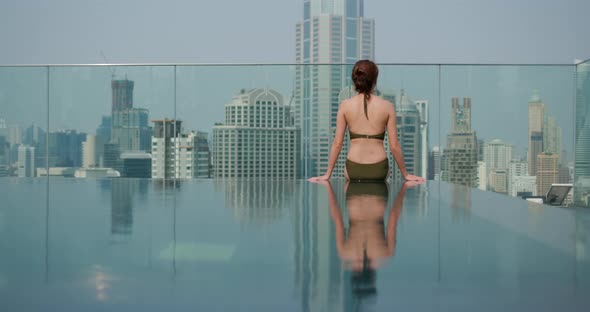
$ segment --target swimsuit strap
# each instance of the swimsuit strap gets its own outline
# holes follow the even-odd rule
[[[359,134],[349,131],[349,135],[351,140],[361,138],[371,139],[384,140],[385,136],[385,132],[384,132],[380,134],[371,135]]]

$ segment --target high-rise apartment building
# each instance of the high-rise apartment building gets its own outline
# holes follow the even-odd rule
[[[528,147],[528,155],[529,171],[531,175],[536,175],[537,171],[537,155],[543,152],[544,148],[543,143],[544,136],[543,131],[546,127],[546,112],[545,105],[538,93],[535,91],[528,104],[528,138],[529,142]]]
[[[549,189],[552,184],[558,183],[559,179],[559,156],[557,155],[546,153],[542,153],[537,156],[537,173],[536,177],[537,185],[537,195],[545,195]]]
[[[28,146],[20,145],[18,148],[18,177],[35,177],[36,172],[35,163],[35,148]]]
[[[508,168],[508,180],[509,194],[512,196],[516,196],[516,191],[513,192],[514,188],[513,187],[514,181],[516,181],[517,177],[529,176],[528,167],[528,162],[523,160],[514,160],[509,163]],[[536,193],[536,186],[533,192]]]
[[[543,146],[544,152],[549,153],[556,155],[561,156],[562,150],[562,130],[557,123],[555,118],[552,116],[547,116],[547,121],[544,128],[543,133]]]
[[[511,161],[513,157],[514,146],[506,143],[499,139],[494,139],[484,144],[483,149],[483,158],[486,165],[487,170],[488,174],[495,170],[508,170]]]
[[[82,142],[82,156],[83,160],[82,163],[82,167],[87,168],[97,167],[98,165],[96,151],[96,136],[89,134],[86,137],[86,141]]]
[[[130,108],[113,112],[112,119],[111,142],[119,145],[122,152],[126,152],[149,151],[151,148],[151,129],[149,126],[149,112],[147,109],[137,108]]]
[[[254,89],[250,90],[243,90],[233,97],[232,101],[225,105],[225,122],[214,126],[213,131],[214,142],[213,155],[214,176],[218,178],[235,177],[262,177],[293,178],[298,177],[298,164],[299,130],[291,124],[290,108],[283,103],[283,97],[276,91],[269,89]]]
[[[296,50],[295,54],[296,70],[294,101],[295,124],[301,129],[301,150],[302,174],[307,177],[322,174],[327,170],[330,145],[336,126],[336,116],[339,104],[339,96],[342,89],[351,85],[350,80],[352,66],[358,59],[374,59],[374,20],[364,18],[364,0],[303,0],[303,21],[296,24]],[[338,66],[314,65],[315,64],[350,64]]]
[[[456,97],[452,97],[452,128],[450,132],[447,136],[447,146],[444,151],[445,163],[445,177],[447,181],[454,183],[471,187],[477,187],[478,183],[477,178],[477,170],[478,146],[476,133],[471,126],[471,98],[463,98],[463,105],[459,105],[459,99]]]

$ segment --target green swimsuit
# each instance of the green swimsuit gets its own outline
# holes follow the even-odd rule
[[[354,162],[347,159],[346,162],[346,167],[348,175],[350,180],[384,180],[387,176],[389,169],[388,159],[387,158],[380,162],[369,164],[363,164]],[[385,132],[375,135],[367,135],[354,133],[349,131],[350,140],[362,138],[371,139],[384,140],[385,136]]]

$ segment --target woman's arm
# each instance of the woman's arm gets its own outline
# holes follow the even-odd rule
[[[328,191],[328,196],[330,212],[330,215],[334,223],[335,231],[335,237],[337,250],[339,254],[341,254],[345,238],[344,229],[344,224],[342,218],[341,211],[339,206],[335,195],[329,181],[323,182],[326,186]]]
[[[407,187],[406,182],[402,186],[395,199],[392,207],[389,214],[387,226],[387,237],[388,255],[393,256],[395,252],[396,236],[396,229],[398,220],[400,216]]]
[[[403,152],[400,144],[398,139],[397,128],[397,124],[395,108],[392,104],[389,110],[389,116],[387,124],[387,130],[389,142],[389,146],[393,156],[397,164],[404,179],[410,181],[424,181],[425,179],[408,173],[406,169],[405,164],[403,157]]]
[[[327,172],[322,176],[310,178],[309,181],[316,181],[329,180],[334,169],[335,165],[337,161],[342,148],[347,124],[341,104],[337,114],[336,127],[335,137],[332,143],[328,164]]]

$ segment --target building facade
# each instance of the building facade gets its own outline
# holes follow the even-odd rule
[[[549,189],[552,184],[559,182],[559,156],[557,155],[546,153],[541,154],[537,155],[537,173],[536,177],[537,185],[537,195],[545,195]]]
[[[242,90],[234,96],[231,102],[225,105],[225,122],[214,126],[213,131],[214,142],[213,157],[214,177],[218,178],[241,177],[247,178],[260,177],[292,178],[299,177],[299,170],[297,161],[300,136],[298,129],[292,125],[290,109],[283,102],[283,97],[276,91],[269,89],[252,89],[250,90]]]
[[[531,175],[536,175],[537,171],[537,155],[543,152],[544,148],[543,143],[543,138],[544,136],[543,131],[546,126],[546,112],[545,105],[536,91],[528,102],[528,138],[529,142],[528,147],[528,155],[529,171]]]
[[[457,184],[473,187],[478,187],[477,175],[478,147],[476,133],[471,127],[471,98],[463,98],[463,105],[459,105],[459,99],[456,97],[452,97],[452,127],[451,131],[447,136],[447,146],[444,151],[445,163],[445,169],[444,167],[446,181]]]

